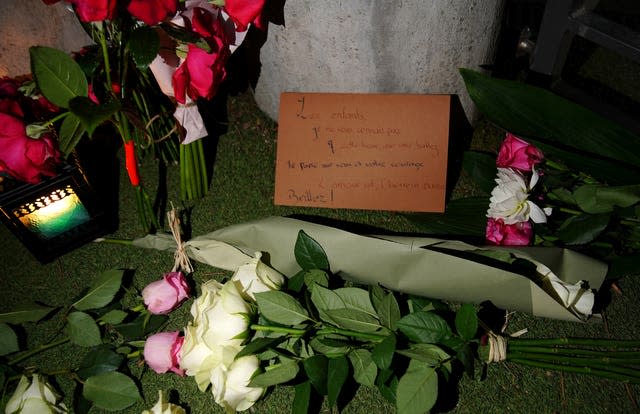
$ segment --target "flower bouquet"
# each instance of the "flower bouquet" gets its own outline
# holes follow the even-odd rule
[[[485,117],[496,126],[504,138],[496,152],[466,151],[463,164],[465,170],[487,196],[451,200],[444,214],[412,214],[406,216],[427,233],[482,238],[493,244],[519,246],[560,246],[579,251],[606,262],[609,266],[608,277],[618,277],[638,272],[640,187],[638,183],[640,137],[584,108],[548,91],[518,82],[495,79],[464,69],[462,73],[469,94]]]
[[[138,159],[150,153],[164,164],[179,162],[181,181],[180,195],[183,200],[192,200],[203,196],[208,188],[208,177],[202,139],[208,135],[197,106],[198,101],[213,99],[226,76],[225,65],[232,51],[240,45],[250,25],[260,26],[260,17],[264,2],[235,0],[210,2],[205,0],[158,0],[151,1],[69,0],[70,5],[94,42],[71,57],[57,49],[35,46],[30,49],[32,72],[37,89],[61,111],[53,117],[29,123],[25,133],[31,138],[48,137],[54,131],[58,138],[56,145],[63,157],[69,156],[84,135],[91,137],[99,130],[115,136],[124,146],[125,164],[130,183],[135,190],[140,221],[146,233],[159,226],[138,170]],[[43,0],[49,5],[60,0]],[[3,152],[2,159],[14,155]]]

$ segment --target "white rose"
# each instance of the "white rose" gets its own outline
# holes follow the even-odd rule
[[[251,308],[247,302],[243,299],[235,284],[230,281],[223,285],[213,279],[202,285],[202,293],[194,302],[191,308],[193,319],[184,330],[184,340],[180,353],[180,365],[188,376],[194,376],[200,390],[204,391],[210,384],[213,373],[220,369],[226,370],[226,366],[230,365],[239,350],[244,339],[249,333],[249,323]]]
[[[58,403],[59,397],[45,380],[42,380],[38,374],[33,374],[30,381],[26,376],[22,376],[14,393],[7,403],[5,409],[5,414],[50,414],[69,413],[64,403]]]
[[[222,382],[222,376],[219,376],[217,384],[212,381],[212,390],[216,403],[224,407],[229,411],[244,411],[251,407],[262,395],[264,390],[260,388],[249,387],[248,385],[252,377],[259,368],[259,359],[254,355],[248,355],[234,360],[232,364],[228,366],[225,374],[224,382]]]
[[[235,273],[231,280],[238,284],[245,297],[255,301],[255,293],[263,292],[273,290],[279,290],[283,284],[285,279],[283,275],[261,261],[262,252],[256,252],[254,258],[248,263],[240,266]]]
[[[547,212],[543,210],[534,203],[528,199],[529,191],[537,183],[538,179],[537,173],[534,168],[533,173],[529,186],[526,184],[524,176],[518,171],[508,168],[498,168],[496,181],[497,185],[492,191],[487,216],[496,219],[501,219],[508,225],[531,220],[536,223],[542,223],[546,222],[546,216]]]
[[[234,283],[225,283],[223,286],[216,282],[216,286],[221,286],[217,294],[212,295],[213,299],[200,316],[199,326],[195,326],[200,332],[205,343],[210,347],[240,345],[249,334],[249,326],[251,310],[250,306],[244,299]],[[205,283],[207,286],[210,282]]]
[[[167,401],[163,391],[159,390],[159,398],[157,403],[149,410],[145,410],[140,414],[186,414],[186,412],[183,408],[178,405],[172,404]]]

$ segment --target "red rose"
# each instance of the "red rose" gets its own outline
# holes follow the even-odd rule
[[[236,30],[240,32],[247,30],[249,24],[254,23],[258,28],[262,28],[261,18],[262,10],[264,6],[265,0],[225,0],[224,9],[236,25]]]
[[[208,53],[202,49],[193,44],[189,44],[187,56],[185,60],[175,72],[172,79],[174,91],[174,96],[179,103],[185,104],[187,95],[194,101],[199,98],[210,99],[214,96],[220,84],[226,76],[225,64],[230,53],[228,48],[224,47],[217,52]]]
[[[149,25],[154,25],[162,21],[169,16],[173,16],[177,10],[177,0],[132,0],[127,7],[127,9],[131,15]]]
[[[97,21],[110,20],[114,18],[116,13],[117,0],[68,0],[69,3],[73,4],[76,12],[80,20],[84,22],[93,22]]]
[[[0,78],[0,98],[16,98],[19,94],[18,87],[19,89],[19,84],[15,79],[7,77],[2,77],[4,78]]]
[[[225,27],[224,20],[219,12],[212,13],[211,11],[200,7],[194,7],[191,19],[191,24],[193,31],[197,33],[208,41],[213,46],[217,46],[217,50],[218,50],[230,44],[235,34],[232,27]],[[230,29],[232,32],[228,32],[224,29]]]
[[[510,246],[524,246],[529,245],[533,234],[533,230],[531,222],[518,222],[507,226],[502,219],[489,218],[487,224],[485,236],[487,241],[492,244]]]
[[[8,98],[0,98],[0,113],[12,115],[18,118],[24,118],[24,113],[18,101],[14,99]]]
[[[500,148],[496,163],[498,167],[505,168],[513,168],[524,171],[531,171],[532,168],[544,159],[543,153],[536,147],[508,132]]]
[[[19,180],[34,184],[39,182],[42,176],[54,176],[56,172],[55,167],[60,160],[61,156],[55,145],[51,136],[45,135],[36,140],[27,136],[23,121],[9,114],[0,113],[0,170],[9,174]]]

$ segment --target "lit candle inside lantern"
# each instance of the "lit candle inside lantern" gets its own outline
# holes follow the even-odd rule
[[[78,197],[70,186],[66,186],[65,188],[56,190],[46,196],[40,197],[32,202],[24,204],[12,212],[19,218],[23,225],[42,239],[50,239],[66,232],[88,221],[90,217],[86,209]]]

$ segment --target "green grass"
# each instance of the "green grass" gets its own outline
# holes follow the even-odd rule
[[[256,108],[250,93],[230,98],[228,132],[220,138],[210,193],[204,199],[192,204],[192,234],[196,236],[224,226],[269,216],[302,213],[372,225],[393,231],[418,232],[401,214],[389,212],[296,208],[273,205],[276,125]],[[640,398],[640,387],[577,375],[561,374],[504,363],[489,366],[485,380],[464,378],[459,382],[457,404],[452,404],[451,413],[626,413],[638,411],[635,400]],[[53,306],[65,306],[102,271],[114,268],[134,269],[134,285],[140,289],[172,268],[172,254],[117,245],[90,243],[46,265],[40,265],[6,228],[0,230],[0,249],[3,267],[0,286],[3,295],[0,310],[7,311],[23,301],[38,300]],[[613,294],[605,313],[605,322],[581,324],[537,318],[524,314],[514,314],[507,332],[528,328],[530,337],[578,336],[629,339],[640,339],[640,284],[635,277],[619,281],[623,295]],[[182,378],[172,374],[159,375],[138,366],[133,372],[140,377],[141,390],[145,400],[123,412],[138,413],[156,403],[158,389],[170,391],[171,400],[190,408],[190,414],[223,413],[222,409],[216,406],[210,393],[199,392],[192,378]],[[111,236],[118,238],[132,238],[142,235],[135,211],[134,195],[123,172],[121,176],[119,229]],[[83,350],[71,345],[66,345],[25,362],[25,365],[48,371],[56,370],[78,360]],[[343,412],[364,414],[393,413],[393,407],[374,390],[360,389]],[[287,413],[293,397],[290,388],[282,387],[270,392],[254,409],[255,413]],[[475,130],[473,146],[493,151],[501,138],[498,130],[482,121]],[[30,344],[37,344],[55,334],[60,326],[55,319],[27,327]],[[179,329],[188,323],[190,300],[172,314],[167,329]],[[157,167],[152,159],[143,162],[142,175],[148,190],[153,193],[157,178]],[[227,275],[224,271],[196,263],[195,282]],[[169,170],[169,201],[184,208],[179,201],[177,167]],[[463,175],[455,190],[456,197],[474,192],[470,179]],[[70,380],[61,380],[58,384],[70,403]],[[324,407],[322,413],[330,413],[331,409]]]

